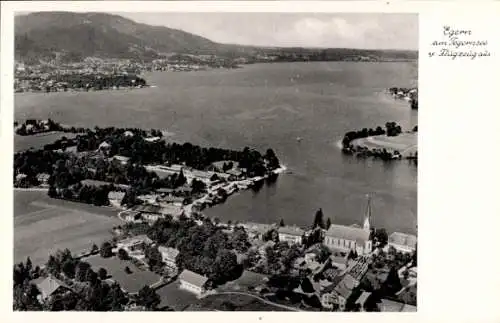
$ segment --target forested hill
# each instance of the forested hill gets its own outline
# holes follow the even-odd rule
[[[215,55],[229,58],[244,57],[252,61],[259,55],[273,55],[279,60],[289,61],[298,60],[339,60],[356,55],[378,60],[410,60],[417,59],[417,51],[392,51],[345,49],[271,48],[216,43],[208,39],[186,32],[161,26],[154,26],[138,23],[117,15],[102,13],[44,12],[39,12],[15,17],[15,50],[16,60],[35,63],[41,60],[51,60],[56,58],[61,61],[80,61],[87,57],[116,58],[136,59],[147,61],[171,53],[210,55]]]

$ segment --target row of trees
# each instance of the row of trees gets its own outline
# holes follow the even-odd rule
[[[23,123],[15,130],[16,134],[23,136],[32,135],[38,133],[48,132],[53,131],[62,131],[63,127],[59,124],[50,119],[43,121],[38,120],[34,119],[28,119]],[[19,126],[17,122],[13,125],[16,127]]]
[[[377,126],[375,129],[369,128],[364,128],[358,131],[350,131],[345,134],[342,141],[342,145],[344,149],[349,149],[351,146],[351,142],[356,139],[365,138],[371,136],[383,135],[385,134],[388,136],[396,136],[402,133],[402,127],[395,122],[386,122],[385,127],[385,131],[381,126]]]

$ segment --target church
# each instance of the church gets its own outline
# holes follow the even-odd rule
[[[372,242],[370,239],[371,223],[371,199],[369,196],[362,229],[356,226],[348,226],[332,224],[325,233],[324,244],[331,249],[344,250],[348,252],[353,249],[359,255],[369,254],[372,250]]]

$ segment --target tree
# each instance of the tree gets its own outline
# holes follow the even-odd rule
[[[56,196],[58,195],[56,189],[54,185],[50,185],[48,191],[48,196],[52,198],[58,197]]]
[[[323,229],[325,228],[325,224],[324,222],[322,208],[318,209],[315,215],[313,226],[313,229],[318,227]]]
[[[27,273],[31,273],[32,269],[32,262],[30,258],[31,257],[27,257],[25,268],[26,268]]]
[[[119,284],[117,283],[113,283],[110,287],[109,291],[108,296],[110,300],[110,309],[113,311],[118,311],[122,310],[124,305],[128,302],[128,299],[123,292]]]
[[[141,306],[144,306],[146,309],[151,310],[155,309],[159,304],[160,304],[161,300],[160,296],[152,289],[148,286],[146,284],[138,293],[136,303]]]
[[[70,278],[74,278],[75,277],[75,273],[76,265],[74,261],[70,259],[67,259],[62,265],[62,271],[66,276]]]
[[[379,229],[376,229],[374,233],[374,239],[378,242],[380,247],[384,247],[387,244],[388,240],[388,235],[385,229],[383,228]]]
[[[279,225],[280,227],[284,227],[285,225],[285,223],[283,219],[280,219]]]
[[[98,271],[98,275],[101,280],[105,280],[106,279],[108,275],[106,269],[101,267]]]
[[[127,265],[124,269],[125,273],[129,274],[133,273],[132,272],[128,266]]]
[[[391,294],[393,294],[399,291],[402,287],[397,270],[395,266],[392,266],[390,270],[384,285]]]
[[[100,256],[104,258],[108,258],[112,256],[112,246],[110,242],[106,241],[101,245],[100,252]]]
[[[89,270],[91,266],[88,263],[84,262],[79,262],[77,266],[76,273],[75,277],[77,281],[83,282],[86,281],[87,277],[87,273]]]
[[[125,249],[120,248],[118,251],[118,258],[121,260],[128,260],[129,258],[129,256]]]
[[[330,218],[327,218],[325,229],[326,230],[328,230],[330,227],[332,223]]]
[[[159,251],[157,247],[148,247],[145,251],[145,256],[147,260],[149,267],[150,265],[151,270],[156,271],[160,270],[163,266],[163,260],[162,255]]]
[[[93,244],[91,250],[92,253],[97,252],[99,251],[99,247],[95,244]]]
[[[244,252],[248,250],[250,244],[248,240],[248,236],[246,230],[242,227],[236,227],[233,231],[231,238],[231,244],[234,249],[240,252]]]

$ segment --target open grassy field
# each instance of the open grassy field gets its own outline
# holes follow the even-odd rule
[[[112,279],[119,283],[121,287],[131,293],[135,293],[137,292],[146,285],[150,285],[161,279],[162,277],[148,270],[140,270],[131,262],[118,259],[117,257],[103,258],[99,255],[96,255],[83,259],[91,265],[94,271],[97,271],[100,267],[105,268]],[[124,270],[128,266],[132,272],[131,274],[126,274]]]
[[[56,140],[60,139],[64,136],[67,138],[73,138],[77,135],[72,133],[56,132],[52,132],[50,133],[33,135],[29,136],[20,136],[14,133],[14,151],[18,152],[30,149],[30,148],[39,149],[43,148],[44,145],[55,142]]]
[[[188,307],[186,311],[261,311],[287,311],[286,309],[268,304],[247,295],[224,294],[222,295],[211,295],[199,300],[194,304]]]
[[[245,270],[239,278],[233,281],[228,282],[225,284],[217,288],[218,291],[244,291],[244,292],[249,290],[249,288],[254,288],[258,286],[265,285],[267,276]]]
[[[178,280],[171,283],[156,290],[157,294],[161,297],[161,302],[158,308],[162,308],[168,306],[176,311],[182,311],[191,304],[195,304],[198,300],[194,294],[179,288],[180,284]]]
[[[352,143],[355,146],[361,146],[366,147],[370,149],[386,149],[392,151],[398,150],[404,156],[410,153],[414,154],[418,147],[417,143],[418,141],[418,133],[403,133],[399,135],[394,137],[390,137],[383,135],[357,139],[353,140]]]
[[[28,255],[36,265],[45,263],[49,255],[59,249],[69,248],[74,255],[91,247],[93,243],[99,244],[111,237],[110,231],[113,226],[122,223],[118,218],[115,210],[83,204],[53,199],[48,197],[46,192],[40,191],[14,191],[14,262],[24,261]]]

